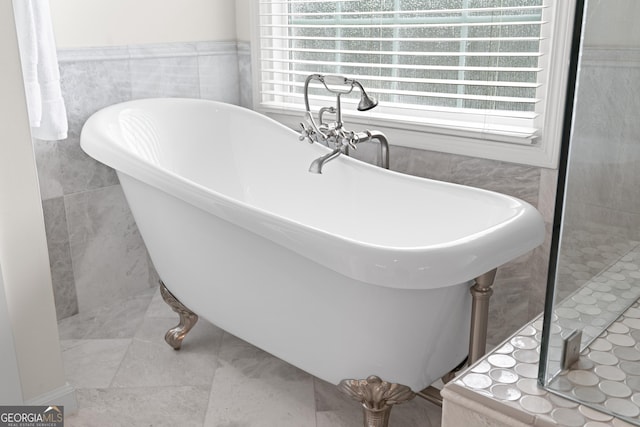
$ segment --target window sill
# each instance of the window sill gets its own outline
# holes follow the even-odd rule
[[[351,114],[344,112],[344,120],[348,129],[357,130],[379,130],[386,135],[391,145],[488,159],[547,168],[556,168],[557,153],[553,152],[553,144],[540,144],[540,137],[532,143],[530,138],[518,138],[508,137],[506,141],[498,135],[484,135],[480,132],[468,129],[426,126],[414,123],[379,119],[370,117],[365,113]],[[304,114],[302,110],[298,111],[263,107],[256,109],[271,118],[297,131],[300,127],[299,123],[304,122]]]

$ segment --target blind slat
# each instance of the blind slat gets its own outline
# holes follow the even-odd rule
[[[411,111],[415,116],[416,111],[425,111],[433,114],[436,116],[440,113],[446,115],[453,113],[459,113],[471,118],[472,121],[480,122],[488,120],[491,121],[499,121],[504,117],[513,118],[523,122],[527,122],[538,117],[537,113],[520,111],[507,112],[498,110],[478,110],[468,109],[462,110],[449,107],[442,107],[426,105],[405,104],[398,104],[398,110],[402,110]],[[303,94],[299,93],[286,93],[280,97],[290,99],[291,105],[296,107],[296,109],[304,109],[304,105],[297,100],[303,99]],[[336,99],[330,97],[310,94],[309,98],[311,102],[328,103]],[[358,103],[358,99],[344,98],[343,103],[354,110]],[[271,107],[278,104],[270,102]]]
[[[537,88],[541,86],[540,83],[508,81],[463,80],[439,79],[413,78],[378,76],[364,75],[359,75],[358,78],[361,81],[381,81],[394,82],[415,83],[432,84],[455,85],[478,86],[504,87],[521,88]],[[284,71],[277,69],[263,68],[262,72],[281,74],[285,74],[291,76],[308,76],[309,72],[305,71]],[[263,83],[282,84],[283,80],[263,80]]]
[[[281,41],[285,40],[292,41],[309,41],[313,40],[320,41],[334,41],[338,42],[343,41],[396,42],[423,42],[427,43],[436,42],[485,42],[489,41],[500,42],[538,42],[546,39],[543,37],[455,37],[432,37],[434,38],[418,37],[356,37],[338,36],[334,37],[320,36],[298,36],[276,35],[270,34],[261,36],[261,40],[274,40]]]
[[[272,58],[264,59],[263,57],[262,61],[267,62],[297,64],[315,65],[330,66],[356,67],[367,68],[384,68],[411,69],[427,71],[486,71],[490,72],[494,71],[501,72],[531,72],[535,73],[541,71],[541,68],[527,67],[491,67],[469,66],[450,66],[430,65],[398,64],[369,63],[347,62],[323,61],[299,60],[295,60]],[[307,73],[311,74],[312,72]]]
[[[368,10],[349,12],[341,12],[344,14],[382,14],[415,13],[439,14],[448,13],[477,12],[514,11],[520,11],[539,10],[548,8],[548,5],[541,4],[539,5],[503,6],[467,7],[432,9],[391,10],[383,11],[374,11]],[[327,3],[334,4],[341,3],[358,2],[362,0],[347,0],[325,1],[310,1],[300,2],[293,0],[287,1],[268,1],[259,3],[270,5],[277,5],[275,4],[291,5],[311,3]],[[268,15],[278,16],[284,14],[298,14],[296,13],[286,13],[274,11]],[[325,15],[333,12],[322,11],[320,12],[307,12],[310,14],[316,14]]]
[[[322,53],[345,54],[374,55],[385,55],[383,56],[395,55],[423,57],[448,57],[452,56],[459,57],[463,56],[466,57],[538,57],[542,55],[540,52],[479,52],[473,51],[461,52],[457,51],[453,52],[449,51],[431,52],[389,51],[355,50],[333,49],[318,49],[296,48],[263,47],[263,51],[270,51],[298,53]]]
[[[393,23],[387,24],[383,23],[365,24],[360,21],[355,20],[351,23],[346,23],[332,24],[332,28],[347,28],[368,29],[373,28],[377,29],[384,28],[403,28],[407,29],[430,28],[453,27],[504,27],[530,25],[531,26],[537,26],[547,23],[544,21],[530,21],[512,22],[508,21],[502,22],[458,22],[436,23]],[[328,25],[329,20],[325,21],[319,21],[315,24],[264,24],[259,27],[263,28],[303,29],[318,28],[324,28]]]
[[[326,3],[336,4],[339,3],[356,3],[362,0],[285,0],[281,1],[273,0],[267,0],[258,2],[262,5],[283,5],[298,4],[321,3],[319,4]]]
[[[279,12],[271,13],[267,16],[287,17],[306,16],[335,16],[339,17],[348,16],[363,16],[361,17],[390,15],[399,16],[408,15],[412,16],[419,15],[449,15],[458,14],[462,15],[472,13],[482,14],[487,13],[493,14],[496,12],[508,12],[513,11],[518,12],[535,11],[539,12],[547,6],[539,5],[541,6],[523,6],[501,7],[468,8],[446,9],[433,9],[411,10],[389,11],[365,11],[343,12]]]
[[[493,102],[521,103],[534,104],[540,101],[534,98],[522,98],[501,96],[483,95],[463,94],[439,92],[429,92],[398,90],[394,91],[392,90],[378,89],[376,90],[369,90],[368,93],[378,95],[383,94],[401,96],[417,96],[427,98],[445,98],[450,99],[473,100]],[[292,92],[286,92],[274,90],[264,90],[262,93],[273,95],[282,96]],[[294,87],[297,85],[289,85],[289,87]]]

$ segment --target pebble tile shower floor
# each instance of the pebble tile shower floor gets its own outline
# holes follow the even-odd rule
[[[73,316],[58,322],[67,381],[77,389],[79,412],[64,419],[66,427],[117,426],[293,427],[358,427],[362,425],[361,409],[358,403],[345,397],[332,385],[310,375],[229,334],[201,319],[186,338],[180,351],[174,351],[164,341],[164,332],[177,324],[178,318],[162,300],[158,289],[152,289],[111,306]],[[440,427],[441,409],[419,398],[393,408],[390,425],[394,427]]]

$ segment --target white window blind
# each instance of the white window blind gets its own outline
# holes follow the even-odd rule
[[[428,131],[472,134],[476,138],[523,144],[535,144],[542,124],[540,113],[544,106],[548,46],[545,42],[549,0],[292,0],[259,0],[259,102],[263,109],[302,109],[304,79],[311,73],[346,75],[360,80],[369,94],[379,98],[379,106],[368,114],[373,117],[403,126],[421,127]],[[319,86],[311,86],[312,105],[330,105],[334,100]],[[357,103],[358,93],[342,101]]]

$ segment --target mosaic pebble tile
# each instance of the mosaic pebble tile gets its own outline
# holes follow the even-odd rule
[[[536,380],[540,348],[541,316],[528,325],[446,386],[455,391],[462,387],[478,395],[478,399],[489,399],[486,406],[503,408],[513,415],[513,408],[529,416],[535,416],[536,425],[555,424],[565,426],[599,427],[603,426],[616,427],[640,425],[640,330],[633,327],[640,317],[640,302],[638,300],[581,352],[579,360],[568,370],[560,372],[552,381],[548,390],[540,387]],[[532,349],[532,339],[535,344]]]
[[[557,270],[556,285],[556,308],[553,313],[559,318],[557,323],[566,330],[583,328],[583,345],[587,344],[600,334],[603,328],[615,321],[619,314],[630,307],[640,296],[640,286],[634,286],[640,277],[640,247],[637,241],[630,240],[612,228],[590,224],[587,230],[576,229],[563,234],[562,248]]]
[[[633,348],[640,337],[640,329],[632,327],[640,325],[637,308],[629,308],[640,299],[640,281],[636,277],[640,263],[640,246],[637,241],[629,240],[621,236],[610,228],[602,228],[600,235],[593,229],[588,233],[578,230],[564,236],[563,249],[556,279],[556,302],[553,314],[551,335],[549,341],[547,373],[549,377],[561,371],[562,349],[564,339],[576,330],[582,331],[581,348],[589,347],[592,352],[588,357],[594,364],[614,366],[620,358],[615,354],[606,355],[601,353],[611,353],[613,348]],[[634,359],[634,354],[623,350],[621,354]],[[625,309],[627,313],[623,321],[616,321]],[[602,257],[602,252],[611,253],[611,258]]]

